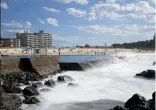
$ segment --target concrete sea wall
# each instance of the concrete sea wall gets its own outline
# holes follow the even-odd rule
[[[60,69],[59,66],[59,58],[56,56],[40,56],[38,57],[30,59],[28,58],[24,58],[8,59],[10,58],[1,59],[0,65],[1,69],[0,67],[0,72],[3,74],[7,74],[11,73],[16,72],[26,71],[33,72],[37,73],[41,75],[46,75],[50,73],[54,73],[52,72],[57,71]]]

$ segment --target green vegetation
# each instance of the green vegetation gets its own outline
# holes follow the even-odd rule
[[[112,47],[115,48],[123,48],[132,49],[136,48],[142,50],[155,50],[155,35],[156,35],[155,33],[153,39],[144,41],[133,42],[129,43],[117,44],[112,44]]]

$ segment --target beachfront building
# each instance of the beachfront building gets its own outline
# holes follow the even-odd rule
[[[42,30],[37,33],[31,33],[27,31],[24,31],[24,33],[17,33],[16,36],[17,39],[20,39],[21,45],[21,47],[26,47],[38,49],[43,48],[51,48],[52,46],[52,34],[46,33]]]
[[[13,39],[10,39],[10,47],[14,47],[19,48],[20,46],[20,40],[15,38],[11,38]]]
[[[0,38],[0,45],[1,49],[3,46],[5,48],[6,47],[10,48],[11,46],[13,48],[20,47],[20,40],[15,38]]]
[[[0,38],[0,45],[1,49],[3,47],[10,47],[10,39],[8,38]]]

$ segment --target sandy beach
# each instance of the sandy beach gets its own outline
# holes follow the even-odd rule
[[[106,48],[108,49],[100,48],[77,48],[73,49],[66,48],[62,49],[46,49],[48,50],[44,49],[41,49],[40,54],[43,55],[59,55],[60,52],[60,55],[95,55],[110,54],[120,52],[138,52],[145,53],[149,52],[147,53],[152,53],[156,51],[137,50],[139,49],[128,49],[114,48],[116,49],[112,48]],[[33,55],[31,54],[35,55],[34,54],[32,50],[28,50],[24,51],[20,48],[1,48],[0,51],[1,54],[4,55],[10,55],[8,56],[15,55]]]

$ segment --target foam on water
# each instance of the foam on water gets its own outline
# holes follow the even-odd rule
[[[24,104],[23,108],[27,110],[52,110],[48,108],[58,106],[60,103],[60,105],[64,103],[79,102],[87,102],[102,99],[110,99],[114,100],[125,101],[130,98],[133,94],[138,93],[148,99],[151,98],[151,94],[155,89],[155,82],[154,80],[150,80],[139,78],[134,77],[136,73],[139,73],[145,70],[150,69],[155,69],[155,68],[152,64],[155,59],[154,54],[142,54],[124,53],[120,53],[116,56],[121,56],[125,59],[119,59],[118,57],[114,58],[114,59],[116,63],[106,66],[104,65],[95,69],[85,71],[81,72],[72,71],[63,73],[63,75],[68,75],[75,79],[74,83],[78,84],[78,86],[76,87],[68,87],[68,83],[59,83],[53,88],[51,88],[51,91],[45,92],[41,92],[39,97],[37,97],[41,100],[41,104],[37,105],[25,106]],[[52,78],[56,81],[57,76],[61,75],[59,74],[55,76]],[[57,110],[64,110],[64,109],[57,107]],[[55,110],[55,108],[52,109]]]

